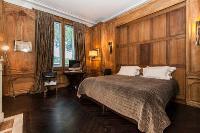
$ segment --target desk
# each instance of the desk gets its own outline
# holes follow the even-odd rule
[[[64,75],[66,75],[70,82],[70,85],[75,89],[77,89],[79,84],[80,84],[80,83],[84,78],[85,72],[79,71],[66,71],[65,70]]]

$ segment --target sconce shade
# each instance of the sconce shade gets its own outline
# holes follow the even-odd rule
[[[7,45],[3,45],[1,48],[3,52],[7,52],[9,50],[9,46]]]
[[[98,55],[98,51],[96,50],[90,50],[89,52],[89,56],[92,57],[97,57]]]

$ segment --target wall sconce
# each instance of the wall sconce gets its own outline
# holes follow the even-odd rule
[[[110,42],[108,43],[109,47],[109,53],[112,54],[112,42]]]
[[[98,50],[90,50],[89,53],[90,60],[96,59],[94,58],[97,57],[98,55]]]
[[[1,48],[1,49],[3,53],[3,58],[6,69],[5,71],[8,71],[10,68],[10,62],[8,56],[8,52],[10,48],[9,47],[7,44],[3,44]]]
[[[6,64],[7,62],[7,65],[9,65],[8,54],[7,53],[9,49],[9,46],[5,44],[1,47],[1,49],[3,52],[3,57]]]
[[[6,53],[9,49],[9,46],[7,45],[3,45],[1,48],[2,51]]]
[[[196,24],[196,45],[199,46],[200,46],[200,21],[197,21]]]

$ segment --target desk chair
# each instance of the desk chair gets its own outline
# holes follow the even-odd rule
[[[49,71],[47,72],[43,72],[42,75],[43,85],[45,89],[44,90],[44,97],[46,97],[46,94],[49,88],[51,87],[55,87],[56,93],[56,97],[57,95],[57,88],[58,90],[57,83],[58,85],[57,80],[57,72]]]

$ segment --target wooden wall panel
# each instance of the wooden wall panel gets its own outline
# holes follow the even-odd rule
[[[191,52],[190,50],[191,54],[191,60],[190,58],[191,62],[190,61],[191,64],[190,65],[192,73],[195,74],[195,73],[199,75],[200,77],[200,64],[199,66],[200,62],[200,57],[199,52],[200,54],[200,50],[199,46],[195,46],[195,41],[193,44],[192,42],[191,48]]]
[[[139,45],[131,45],[130,47],[129,45],[128,51],[129,49],[128,54],[129,52],[128,57],[129,55],[128,60],[129,58],[128,63],[130,65],[138,65],[139,63],[139,55],[140,55],[139,51],[140,53],[139,49],[140,51]]]
[[[160,41],[162,42],[157,42],[152,44],[152,53],[151,51],[152,55],[152,65],[166,65],[167,63],[167,50],[166,52],[167,46],[166,41]]]
[[[151,26],[151,22],[149,18],[148,20],[146,20],[142,21],[139,25],[139,42],[142,42],[150,40],[150,36],[151,32],[149,31],[151,31],[151,27],[149,26]]]
[[[129,32],[128,36],[129,40],[129,43],[134,43],[139,41],[139,25],[140,24],[137,23],[129,25],[129,29],[128,27]]]
[[[151,57],[151,48],[152,48],[150,44],[142,44],[141,43],[140,48],[139,52],[140,50],[139,61],[139,65],[146,66],[150,65]]]
[[[167,30],[166,29],[167,26],[166,25],[167,21],[166,23],[166,14],[164,14],[153,18],[152,21],[153,25],[152,23],[152,28],[153,32],[152,30],[152,35],[153,39],[163,38],[166,37]],[[158,30],[153,30],[155,29],[160,29]]]
[[[120,36],[120,41],[119,39],[120,43],[118,44],[122,45],[126,45],[128,42],[128,35],[127,37],[128,33],[127,35],[128,30],[127,27],[123,27],[119,29],[121,30],[120,31],[119,34],[120,32],[119,38]]]
[[[131,65],[136,64],[142,66],[161,66],[165,65],[174,66],[178,68],[174,75],[175,78],[179,84],[179,92],[176,98],[184,102],[185,98],[186,76],[186,68],[185,70],[186,62],[186,43],[185,28],[186,20],[183,19],[182,16],[186,15],[185,9],[185,5],[182,5],[181,7],[166,9],[166,11],[158,12],[157,14],[153,14],[117,27],[118,34],[116,40],[118,44],[124,44],[117,47],[119,53],[116,53],[118,58],[116,58],[120,63],[116,66],[125,65]],[[134,34],[135,30],[139,32],[139,34],[135,33]],[[178,26],[179,27],[173,27]]]
[[[200,107],[200,79],[196,78],[197,79],[188,79],[187,82],[188,86],[187,90],[188,88],[187,93],[187,104],[198,107]]]
[[[186,12],[185,8],[181,8],[179,9],[178,9],[174,11],[169,13],[170,15],[170,35],[172,36],[174,35],[185,34],[186,30],[186,27],[182,25],[186,25],[186,16],[185,12]]]
[[[190,105],[198,107],[200,107],[200,46],[195,45],[196,39],[196,29],[195,29],[197,20],[198,21],[200,21],[200,1],[198,0],[187,0],[187,49],[187,88],[186,92],[187,96],[187,104]]]
[[[120,64],[123,65],[127,65],[128,63],[128,47],[122,47],[124,48],[120,48],[120,58],[119,56],[120,60]]]
[[[200,77],[200,47],[195,45],[196,41],[196,21],[200,21],[200,1],[198,0],[188,0],[187,3],[187,37],[187,69],[188,77],[193,76],[195,76]]]
[[[117,36],[116,31],[117,31],[116,28],[117,27],[121,25],[126,24],[134,20],[137,20],[145,16],[146,16],[159,12],[159,11],[163,12],[163,9],[165,9],[169,7],[176,8],[185,5],[185,0],[150,0],[149,2],[136,8],[115,18],[104,23],[103,22],[104,31],[102,31],[101,42],[101,48],[102,46],[104,50],[102,54],[104,55],[102,59],[103,65],[103,67],[110,68],[112,68],[113,72],[116,72],[116,64],[118,64],[117,61],[118,61],[116,56],[117,46],[119,41],[116,41]],[[132,30],[129,30],[129,43],[135,42],[138,41],[137,38],[131,37],[132,36],[130,35],[135,33],[130,31]],[[108,45],[107,47],[108,42],[112,42],[113,44],[113,53],[111,54],[108,53]],[[96,27],[97,25],[93,26]],[[131,27],[128,28],[131,29]],[[135,32],[136,34],[138,33],[136,32]]]
[[[199,98],[200,92],[200,82],[195,82],[191,84],[190,89],[191,89],[190,94],[189,94],[192,101],[200,103],[200,96]]]
[[[116,59],[115,55],[116,51],[115,50],[117,46],[116,45],[115,37],[116,38],[115,34],[116,36],[116,32],[115,24],[114,22],[108,23],[104,24],[105,28],[106,26],[106,34],[103,35],[107,37],[104,37],[108,39],[103,42],[101,43],[103,43],[102,46],[106,46],[108,47],[108,45],[107,44],[109,43],[107,42],[112,42],[113,46],[112,53],[110,53],[108,52],[108,48],[107,49],[105,50],[109,53],[107,54],[108,56],[104,57],[107,59],[107,62],[105,62],[105,66],[104,67],[110,68],[114,71],[112,72],[115,72],[116,66],[116,62],[115,57]]]
[[[22,8],[11,4],[5,3],[4,4],[4,20],[5,18],[4,24],[5,32],[4,30],[5,37],[4,42],[8,44],[10,48],[9,52],[8,53],[8,58],[9,58],[12,71],[11,74],[12,77],[19,77],[14,82],[14,88],[16,93],[23,93],[27,92],[31,89],[32,89],[34,84],[34,80],[35,62],[35,32],[35,15],[33,10]],[[33,46],[33,51],[30,53],[16,52],[14,52],[14,40],[16,40],[31,41]],[[7,73],[4,73],[3,80],[4,81],[3,88],[4,95],[8,95],[10,94],[8,81],[8,77]]]
[[[129,43],[134,43],[139,41],[139,24],[138,23],[134,23],[134,24],[129,25],[129,34],[128,32]]]
[[[173,76],[177,81],[179,86],[178,94],[177,95],[177,100],[180,100],[180,102],[184,102],[186,98],[186,89],[185,91],[186,83],[186,77],[185,79],[186,75],[186,71],[185,68],[177,68],[177,69]]]
[[[15,80],[14,81],[14,87],[16,94],[26,93],[30,91],[33,87],[34,83],[35,63],[35,14],[34,10],[28,9],[18,6],[4,2],[3,1],[3,8],[4,9],[0,8],[0,10],[5,12],[3,12],[4,20],[2,25],[2,18],[0,21],[0,26],[3,26],[3,28],[0,28],[0,39],[1,37],[2,31],[1,29],[3,29],[3,42],[8,44],[10,48],[8,52],[8,57],[10,61],[12,71],[11,74],[5,73],[4,72],[3,79],[3,91],[4,95],[11,95],[11,92],[9,91],[8,78],[10,74]],[[15,52],[14,49],[14,40],[32,41],[33,50],[31,53]],[[63,75],[63,71],[59,69],[58,73],[58,77],[59,87],[65,87],[69,83],[65,75]],[[86,32],[86,46],[90,45],[88,39],[90,40],[90,33]],[[63,22],[70,23],[74,22],[60,17],[56,17],[54,18],[60,18]],[[95,45],[101,40],[100,37],[98,38],[94,38]],[[2,0],[0,2],[0,6],[1,8],[2,6]],[[3,15],[1,14],[0,14],[1,17]],[[2,42],[0,42],[1,46]],[[96,46],[99,47],[101,46]]]
[[[168,56],[169,64],[172,65],[180,65],[184,66],[186,61],[186,56],[185,58],[186,51],[185,38],[177,38],[179,39],[174,39],[170,41],[168,49],[170,50],[168,50],[169,52]]]
[[[134,20],[142,19],[144,16],[153,15],[159,12],[161,16],[165,10],[165,9],[169,11],[172,8],[183,7],[183,4],[187,6],[186,8],[181,10],[186,10],[187,14],[187,18],[185,18],[187,21],[185,30],[183,26],[179,28],[185,20],[184,19],[185,15],[176,15],[180,11],[176,10],[175,12],[166,15],[167,23],[166,31],[169,38],[165,40],[159,39],[157,40],[163,41],[167,41],[167,48],[170,44],[170,40],[178,34],[184,35],[180,38],[184,38],[185,34],[186,34],[186,47],[187,53],[186,59],[187,67],[186,65],[187,72],[180,71],[177,77],[181,77],[179,83],[184,86],[184,76],[186,72],[187,76],[187,89],[186,87],[187,103],[195,106],[199,105],[194,95],[190,96],[189,94],[196,94],[199,96],[197,87],[196,85],[191,88],[190,85],[194,82],[199,82],[200,78],[200,53],[200,47],[195,45],[196,35],[195,24],[197,20],[200,20],[200,0],[151,0],[150,2],[130,11],[119,16],[109,21],[104,23],[105,29],[106,31],[104,45],[105,44],[112,40],[114,49],[113,50],[113,54],[104,57],[108,61],[106,66],[112,66],[112,69],[116,72],[114,67],[118,60],[117,56],[119,55],[118,49],[117,47],[118,41],[116,40],[117,36],[115,31],[118,26],[129,23]],[[131,30],[129,32],[129,43],[134,44],[138,42],[137,38],[131,37],[132,35],[136,36]],[[161,38],[157,32],[162,32],[158,30],[153,33],[152,37],[158,39],[156,38]],[[155,23],[162,20],[152,20],[152,26],[154,22]],[[185,87],[183,86],[181,92],[184,92]],[[182,93],[180,97],[184,98],[184,93]],[[173,20],[178,18],[181,21],[175,21]],[[171,28],[169,28],[169,23],[171,20]],[[130,27],[134,25],[129,25],[129,29],[132,29],[134,28]],[[158,42],[152,41],[153,45]],[[184,66],[181,67],[177,69],[184,69]],[[160,34],[164,35],[164,31]],[[183,32],[186,30],[188,31],[185,33]],[[168,58],[166,62],[169,62]],[[131,62],[135,62],[132,59]],[[169,9],[166,8],[170,7]],[[163,22],[164,24],[164,19]],[[177,42],[172,42],[175,43]],[[177,52],[172,52],[175,53]],[[173,61],[176,62],[178,61]]]
[[[90,31],[87,32],[89,32],[88,35],[90,39],[86,45],[88,45],[86,50],[87,56],[89,52],[89,51],[95,49],[99,49],[99,53],[98,57],[97,57],[93,60],[91,61],[89,56],[85,57],[88,59],[87,66],[87,74],[92,76],[96,76],[101,74],[101,69],[103,68],[102,57],[103,56],[102,51],[103,50],[101,42],[102,42],[102,29],[103,27],[102,23],[97,24],[95,27],[90,28]]]
[[[178,4],[181,3],[185,2],[185,0],[150,0],[150,1],[140,6],[120,15],[113,19],[108,22],[115,22],[117,26],[125,24],[132,21],[143,17],[157,12],[162,11],[162,10],[167,8]]]
[[[91,43],[91,40],[92,42],[91,37],[91,29],[87,29],[86,34],[86,41],[85,39],[86,43],[86,44],[90,44],[85,46],[86,58],[86,62],[87,70],[88,72],[91,67],[91,65],[89,56],[89,52],[91,45],[90,47]]]

